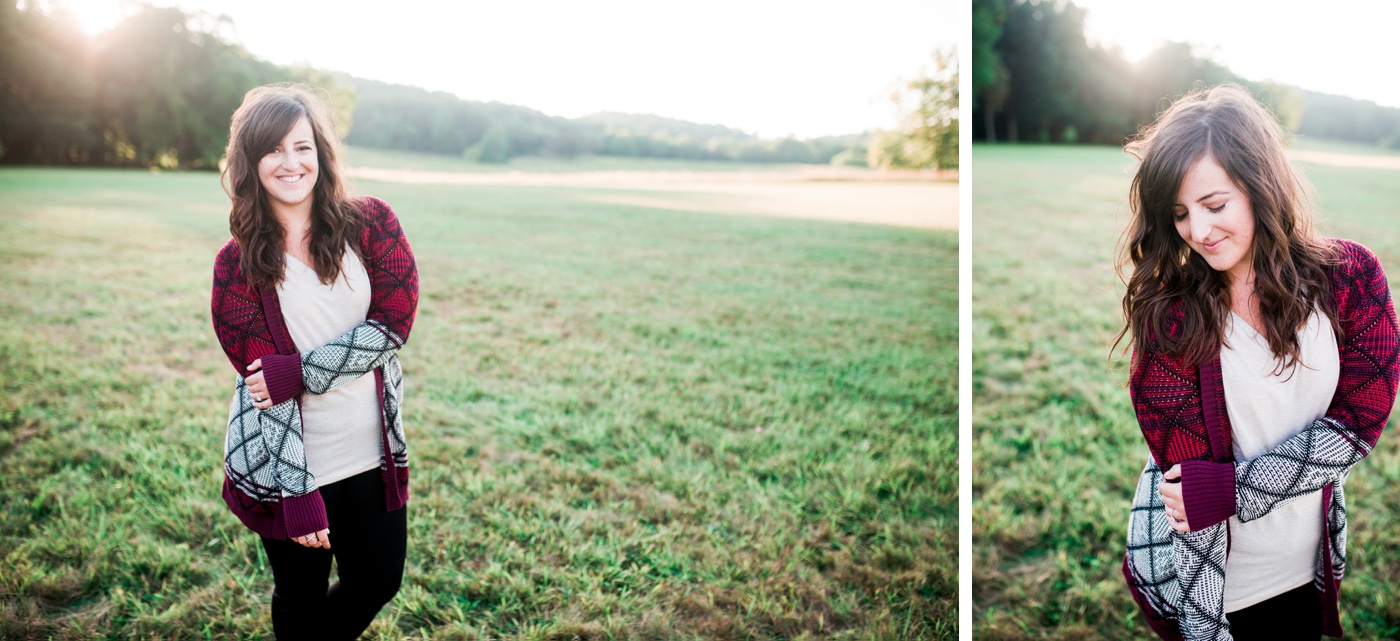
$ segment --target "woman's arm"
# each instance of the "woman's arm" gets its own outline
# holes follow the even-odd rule
[[[1225,464],[1202,461],[1182,462],[1182,492],[1192,529],[1204,528],[1238,514],[1241,521],[1251,521],[1337,480],[1373,449],[1391,413],[1400,379],[1400,332],[1387,280],[1376,257],[1359,244],[1343,241],[1337,276],[1333,281],[1343,342],[1339,347],[1340,371],[1339,384],[1326,414],[1305,430],[1251,461]]]
[[[244,443],[252,439],[268,454],[269,476],[262,481],[263,486],[274,486],[280,494],[279,499],[288,536],[299,536],[327,528],[324,506],[313,477],[307,468],[302,444],[300,415],[296,403],[286,399],[275,405],[262,409],[256,407],[243,380],[248,363],[277,354],[260,296],[246,281],[239,268],[240,251],[235,241],[230,240],[216,257],[211,300],[211,313],[216,336],[230,363],[239,376],[236,385],[237,392],[228,425],[231,443]],[[238,447],[233,447],[225,464],[233,465]],[[258,470],[236,469],[239,474],[252,475]]]
[[[361,204],[366,226],[361,245],[371,286],[371,303],[364,322],[327,344],[301,354],[263,356],[262,363],[270,399],[275,404],[304,393],[323,394],[356,379],[382,365],[406,342],[415,318],[418,295],[418,278],[415,259],[397,218],[387,204],[375,198],[365,198]]]
[[[1186,363],[1184,359],[1167,355],[1160,349],[1160,345],[1147,328],[1134,328],[1147,333],[1146,349],[1133,354],[1133,367],[1129,381],[1129,391],[1139,426],[1154,461],[1162,471],[1183,460],[1208,458],[1212,452],[1210,435],[1205,419],[1201,389],[1200,368]],[[1170,334],[1179,333],[1183,312],[1177,307],[1170,310],[1163,329]]]

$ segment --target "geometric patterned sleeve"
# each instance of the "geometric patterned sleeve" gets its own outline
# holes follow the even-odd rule
[[[276,354],[276,344],[267,323],[260,296],[247,282],[240,270],[241,251],[235,240],[230,239],[216,256],[211,294],[211,315],[216,336],[232,367],[242,377],[249,376],[246,367],[257,359]]]
[[[1340,264],[1336,268],[1333,284],[1344,342],[1339,349],[1341,371],[1338,386],[1326,415],[1309,427],[1258,458],[1235,466],[1236,505],[1241,521],[1254,520],[1287,503],[1337,480],[1371,451],[1380,436],[1392,410],[1400,377],[1400,332],[1387,280],[1377,258],[1361,245],[1341,240]]]
[[[1210,433],[1202,409],[1203,402],[1200,367],[1185,364],[1185,359],[1165,354],[1148,328],[1142,328],[1146,335],[1146,349],[1133,354],[1134,368],[1130,374],[1129,391],[1139,426],[1153,459],[1161,470],[1169,470],[1175,463],[1207,457],[1211,451]],[[1169,335],[1177,335],[1181,330],[1183,314],[1179,306],[1169,310],[1163,329]]]
[[[381,366],[406,342],[415,318],[418,295],[418,275],[413,254],[396,216],[384,201],[365,197],[361,202],[365,223],[361,241],[361,248],[371,285],[371,302],[364,322],[329,343],[298,355],[263,360],[273,403],[304,393],[324,394]],[[273,381],[284,382],[275,386]]]
[[[1231,638],[1224,610],[1224,559],[1227,547],[1225,525],[1198,526],[1187,500],[1188,517],[1193,531],[1179,534],[1168,526],[1157,485],[1163,472],[1181,463],[1183,483],[1193,478],[1185,471],[1193,464],[1215,465],[1208,460],[1213,446],[1204,410],[1210,399],[1203,398],[1201,368],[1164,353],[1149,333],[1146,351],[1134,354],[1135,367],[1131,373],[1129,389],[1137,420],[1156,465],[1149,466],[1153,482],[1140,490],[1134,510],[1144,509],[1144,514],[1134,513],[1129,555],[1137,570],[1157,573],[1136,577],[1149,583],[1134,586],[1137,590],[1170,598],[1171,602],[1156,605],[1170,611],[1182,639],[1224,641]],[[1182,312],[1175,306],[1165,319],[1164,330],[1173,336],[1182,331]],[[1169,561],[1163,558],[1163,552],[1169,552]]]
[[[243,380],[249,373],[245,367],[255,360],[279,358],[260,295],[247,282],[240,270],[240,249],[232,238],[216,256],[211,302],[211,314],[216,335],[233,369],[237,372],[235,404],[230,413],[226,466],[234,475],[241,491],[251,495],[275,490],[279,496],[289,536],[300,536],[326,527],[324,508],[312,476],[307,469],[302,443],[300,416],[295,402],[283,399],[266,410],[257,410]]]
[[[1184,638],[1193,641],[1227,641],[1233,638],[1229,630],[1229,622],[1224,610],[1225,567],[1228,548],[1228,524],[1221,522],[1205,528],[1183,533],[1171,530],[1172,553],[1177,572],[1177,581],[1180,588],[1178,609],[1179,627]]]

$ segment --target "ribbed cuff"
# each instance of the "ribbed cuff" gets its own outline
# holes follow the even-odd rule
[[[318,489],[302,496],[282,497],[280,507],[282,511],[287,538],[293,538],[317,532],[328,527],[328,521],[324,504]]]
[[[1192,531],[1200,530],[1224,521],[1236,513],[1236,494],[1235,471],[1233,463],[1220,463],[1198,460],[1188,460],[1181,463],[1181,478],[1183,499],[1187,520]]]
[[[275,406],[286,401],[299,396],[304,392],[304,383],[302,371],[301,354],[284,355],[273,354],[262,357],[262,369],[270,398]]]

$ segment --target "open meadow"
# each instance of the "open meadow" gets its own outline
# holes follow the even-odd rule
[[[957,231],[726,213],[726,201],[695,195],[693,208],[636,200],[635,190],[527,185],[421,185],[360,180],[355,191],[382,197],[396,209],[416,253],[422,284],[417,324],[401,355],[406,381],[405,419],[412,470],[408,566],[402,590],[365,636],[380,639],[600,639],[955,638],[957,633]],[[82,169],[0,168],[0,525],[0,638],[270,638],[271,576],[256,538],[227,511],[220,498],[224,429],[233,376],[211,330],[209,299],[213,254],[226,241],[228,204],[215,174]],[[865,206],[882,207],[874,190]]]
[[[1134,485],[1148,457],[1127,393],[1127,356],[1109,348],[1121,324],[1122,286],[1114,270],[1118,237],[1128,221],[1127,192],[1136,161],[1116,148],[1012,146],[974,147],[973,216],[973,435],[974,637],[980,639],[1140,639],[1152,636],[1132,602],[1121,572],[1128,511]],[[1346,487],[1350,520],[1347,576],[1342,585],[1342,617],[1349,638],[1374,639],[1400,637],[1400,434],[1384,434],[1375,450],[1355,468]],[[1389,271],[1392,290],[1400,279],[1400,171],[1300,163],[1317,190],[1322,234],[1357,239],[1376,253]]]

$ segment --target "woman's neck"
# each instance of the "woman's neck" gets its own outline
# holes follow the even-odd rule
[[[303,206],[288,208],[274,207],[274,214],[283,228],[284,251],[306,264],[309,257],[309,239],[311,224],[311,207],[308,203]]]
[[[1232,278],[1229,286],[1230,304],[1231,310],[1241,317],[1258,332],[1262,334],[1263,322],[1259,302],[1255,289],[1255,274],[1252,268],[1237,278]]]

